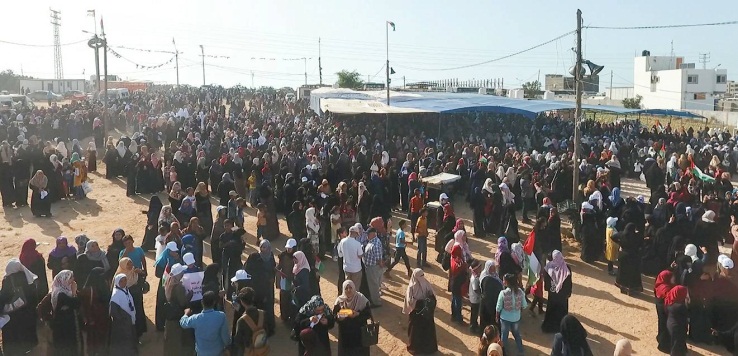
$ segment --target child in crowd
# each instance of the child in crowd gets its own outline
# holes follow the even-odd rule
[[[428,235],[427,220],[428,211],[424,206],[420,211],[415,228],[415,232],[417,235],[417,250],[416,263],[419,268],[424,268],[427,262],[427,239]]]
[[[257,210],[256,218],[257,216],[257,230],[256,232],[257,244],[263,236],[266,228],[267,222],[266,214],[267,214],[266,210],[266,206],[264,203],[260,203],[256,206]],[[242,200],[242,198],[238,198]]]

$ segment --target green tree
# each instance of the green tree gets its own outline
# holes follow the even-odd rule
[[[622,100],[622,103],[625,108],[632,109],[641,109],[641,104],[642,96],[638,95],[637,94],[635,98],[626,98]]]
[[[347,88],[356,89],[362,87],[364,83],[361,79],[360,72],[343,70],[336,73],[338,77],[337,84],[338,82],[339,87],[343,88]]]
[[[541,88],[541,84],[537,79],[536,81],[524,83],[522,87],[524,91],[524,94],[525,98],[535,98],[538,93],[540,92]]]
[[[20,79],[33,79],[32,77],[19,75],[8,69],[0,72],[0,90],[6,90],[12,93],[17,93],[20,89]]]

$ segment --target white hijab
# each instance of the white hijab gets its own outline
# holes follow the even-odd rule
[[[117,145],[116,149],[118,153],[121,158],[125,156],[126,150],[127,150],[123,141],[119,141]]]
[[[316,232],[319,230],[320,226],[318,219],[315,216],[315,209],[316,208],[312,207],[307,209],[305,213],[306,221],[306,227],[311,230]]]
[[[119,288],[120,281],[127,276],[121,272],[114,277],[114,286],[110,301],[110,306],[116,304],[131,317],[132,324],[135,324],[136,320],[136,315],[134,302],[130,293],[127,287]]]
[[[22,264],[18,258],[11,258],[8,262],[6,266],[5,273],[6,271],[5,277],[18,272],[22,272],[25,274],[26,280],[28,284],[32,284],[38,277],[29,270]]]
[[[68,151],[64,143],[65,142],[59,142],[56,148],[56,149],[63,157],[67,158],[68,156]]]

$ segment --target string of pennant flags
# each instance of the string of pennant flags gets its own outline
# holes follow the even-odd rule
[[[288,58],[275,58],[257,57],[251,57],[250,60],[262,60],[275,61],[279,60],[284,61],[289,61],[308,60],[312,60],[312,57]]]
[[[173,62],[175,60],[176,56],[172,56],[169,60],[163,63],[156,65],[142,65],[135,62],[123,56],[110,47],[108,47],[108,52],[109,52],[115,57],[129,62],[135,65],[137,69],[142,69],[146,70],[153,69],[157,69],[162,67]]]
[[[160,50],[146,49],[136,48],[125,46],[115,46],[116,48],[137,51],[141,52],[154,53],[165,53],[174,55],[178,53],[171,51]],[[206,58],[223,59],[228,59],[232,58],[230,56],[216,55],[210,55],[206,54],[205,56]],[[179,54],[183,54],[183,52],[178,52]]]

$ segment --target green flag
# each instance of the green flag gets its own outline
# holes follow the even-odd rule
[[[705,182],[711,183],[715,183],[715,178],[712,177],[703,173],[698,167],[694,166],[692,169],[692,173],[694,177],[699,179]]]
[[[394,22],[390,21],[387,21],[387,24],[392,27],[393,31],[395,31],[395,26]]]

